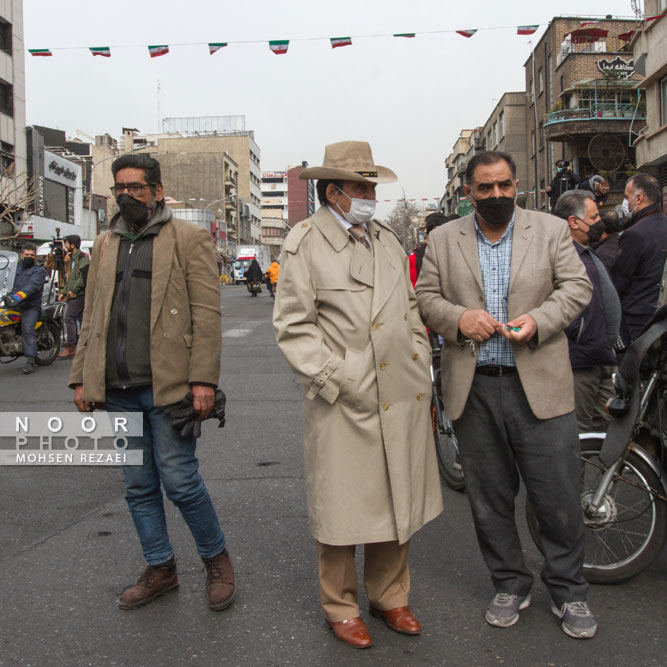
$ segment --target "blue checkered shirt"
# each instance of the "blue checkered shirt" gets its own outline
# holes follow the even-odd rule
[[[475,219],[475,225],[479,258],[485,298],[485,310],[499,322],[504,323],[508,322],[508,298],[511,264],[511,259],[514,219],[514,214],[508,226],[498,242],[491,243],[480,230]],[[511,342],[499,334],[493,334],[491,338],[479,344],[477,362],[478,366],[490,365],[497,366],[516,366]]]

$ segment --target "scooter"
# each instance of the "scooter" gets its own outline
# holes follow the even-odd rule
[[[258,281],[247,282],[247,288],[252,297],[256,297],[262,291],[261,287],[261,283]]]
[[[626,353],[615,376],[616,397],[607,402],[607,411],[613,418],[606,433],[579,434],[582,464],[580,498],[585,535],[584,576],[592,583],[608,584],[624,581],[645,570],[658,556],[667,540],[667,305],[663,305],[657,312],[640,337],[635,340]],[[527,503],[527,517],[532,536],[540,548],[539,528],[533,508]]]
[[[46,366],[54,362],[60,350],[62,333],[64,326],[64,314],[65,304],[56,300],[57,290],[56,274],[52,273],[45,284],[40,315],[35,327],[37,334],[37,354],[35,358],[35,365]],[[23,341],[21,333],[21,314],[19,310],[0,306],[0,363],[9,363],[24,355]],[[16,253],[10,251],[0,250],[0,297],[7,293],[13,284],[18,258]]]

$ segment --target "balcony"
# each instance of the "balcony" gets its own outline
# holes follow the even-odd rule
[[[549,140],[564,140],[565,137],[574,135],[604,133],[627,133],[634,118],[634,132],[639,131],[646,121],[646,110],[644,106],[631,103],[616,103],[611,102],[594,104],[589,107],[559,110],[547,114],[544,124],[545,138]]]

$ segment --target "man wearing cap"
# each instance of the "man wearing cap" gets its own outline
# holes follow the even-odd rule
[[[326,619],[336,637],[360,649],[373,644],[367,627],[360,617],[354,559],[356,544],[364,544],[364,579],[371,615],[384,620],[391,630],[411,635],[419,634],[421,626],[408,607],[409,586],[408,551],[410,536],[443,510],[429,411],[431,391],[430,349],[410,282],[407,257],[391,228],[374,219],[376,184],[397,181],[393,171],[375,164],[367,142],[347,141],[326,146],[323,166],[304,169],[299,178],[318,179],[317,190],[321,206],[312,217],[296,225],[285,240],[274,314],[278,345],[302,384],[308,512],[311,531],[317,542],[321,602]]]

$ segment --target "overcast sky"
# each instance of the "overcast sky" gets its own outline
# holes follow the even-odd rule
[[[524,89],[523,65],[530,53],[529,40],[537,41],[554,15],[631,17],[631,0],[560,0],[556,2],[477,0],[454,2],[431,0],[240,0],[111,0],[24,0],[25,48],[52,48],[54,58],[26,57],[27,123],[57,127],[72,135],[79,129],[93,136],[107,132],[118,139],[123,126],[137,127],[142,133],[158,131],[158,118],[243,114],[261,150],[261,169],[278,171],[307,159],[312,166],[321,164],[325,144],[348,139],[368,140],[377,163],[396,170],[400,183],[378,188],[381,215],[392,207],[383,201],[402,197],[434,200],[443,194],[446,177],[444,162],[461,129],[483,124],[504,92]],[[266,42],[277,39],[292,39],[287,55],[273,55]],[[168,55],[151,60],[146,47],[150,44],[171,44]],[[332,50],[328,38],[352,35],[354,45]],[[112,58],[92,57],[88,46],[112,46]],[[533,37],[516,36],[517,25],[541,24]],[[210,57],[206,42],[230,42],[229,46]],[[478,32],[469,40],[453,32],[434,32],[478,28]],[[417,32],[415,39],[394,38],[392,33]]]

